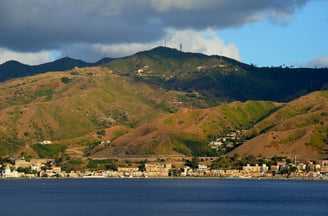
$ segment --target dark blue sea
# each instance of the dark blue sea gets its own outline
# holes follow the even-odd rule
[[[70,215],[75,216],[88,215],[92,216],[101,215],[137,216],[146,215],[160,216],[165,215],[186,215],[190,216],[203,215],[207,216],[212,215],[263,215],[267,216],[274,215],[302,215],[306,216],[317,215],[328,215],[328,181],[304,181],[282,180],[231,180],[209,179],[59,179],[45,180],[36,179],[32,180],[0,180],[0,216],[37,216]]]

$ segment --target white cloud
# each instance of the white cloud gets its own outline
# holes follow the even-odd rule
[[[67,45],[80,43],[97,44],[145,43],[158,40],[164,36],[166,28],[185,30],[191,29],[204,31],[209,28],[220,30],[233,27],[238,27],[248,23],[269,19],[283,21],[289,20],[296,10],[303,7],[309,0],[276,0],[272,1],[266,0],[201,0],[124,0],[58,0],[54,1],[32,0],[9,0],[0,2],[0,27],[1,31],[0,46],[12,50],[23,52],[31,52],[43,50],[56,49]]]
[[[303,67],[308,67],[312,68],[319,67],[317,68],[324,67],[328,67],[328,56],[319,56],[315,57],[313,60],[303,63],[299,63],[295,65],[297,65]]]
[[[10,60],[15,60],[25,64],[34,65],[42,63],[45,63],[50,61],[51,51],[28,52],[17,52],[2,48],[0,48],[0,64]]]
[[[0,49],[0,64],[9,60],[17,60],[23,63],[33,65],[51,61],[66,56],[90,62],[95,62],[106,56],[107,57],[123,57],[135,54],[137,52],[151,49],[160,46],[165,46],[172,48],[180,49],[180,42],[182,45],[183,52],[190,52],[201,53],[209,55],[223,55],[240,61],[239,50],[235,44],[226,44],[217,34],[213,29],[209,29],[201,31],[191,30],[193,29],[185,30],[167,29],[166,34],[162,39],[147,43],[128,43],[110,44],[94,43],[96,44],[80,43],[68,44],[59,48],[58,50],[53,50],[37,52],[16,52],[5,49]]]
[[[184,10],[198,9],[205,8],[210,8],[221,4],[220,1],[206,0],[198,1],[200,0],[178,0],[180,1],[174,0],[150,0],[150,3],[153,8],[158,11],[162,12],[171,10],[175,9]]]
[[[227,44],[220,38],[218,36],[214,30],[208,29],[203,31],[187,30],[183,30],[167,29],[166,37],[160,40],[154,42],[148,43],[124,43],[112,45],[105,45],[99,44],[93,45],[93,50],[111,57],[117,57],[130,55],[140,51],[147,50],[159,46],[164,46],[166,40],[166,46],[179,49],[181,42],[183,51],[188,52],[192,52],[201,53],[209,55],[223,55],[240,61],[239,51],[238,47],[234,44]]]

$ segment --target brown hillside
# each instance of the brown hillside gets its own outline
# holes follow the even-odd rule
[[[313,158],[324,158],[328,157],[327,153],[328,147],[328,91],[319,91],[300,98],[289,103],[265,119],[254,126],[248,133],[248,137],[254,137],[236,149],[229,153],[229,155],[237,154],[244,155],[252,154],[254,155],[275,156],[295,156]]]
[[[69,144],[64,140],[78,140],[88,134],[97,134],[96,139],[88,138],[89,143],[106,139],[107,133],[100,132],[119,125],[129,128],[133,128],[151,121],[166,113],[174,112],[180,107],[191,107],[199,105],[208,106],[204,98],[196,97],[189,97],[186,92],[171,91],[149,85],[143,82],[139,82],[130,77],[113,74],[110,69],[98,67],[76,68],[72,70],[63,72],[51,72],[0,83],[0,155],[15,153],[26,144],[32,145],[43,140],[49,140],[66,143],[68,145],[74,145],[74,143]],[[116,133],[116,137],[123,135],[125,131]],[[179,102],[181,97],[186,100]]]
[[[159,154],[163,155],[172,154],[182,154],[186,155],[209,154],[210,150],[208,144],[210,140],[230,130],[246,127],[262,118],[279,105],[271,102],[259,102],[249,101],[244,103],[238,102],[206,109],[190,109],[184,108],[173,114],[169,114],[151,123],[142,126],[119,138],[113,142],[111,146],[93,155],[93,157],[109,157],[115,155],[144,155]]]

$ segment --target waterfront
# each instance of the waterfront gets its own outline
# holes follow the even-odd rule
[[[326,195],[328,191],[328,181],[260,180],[234,180],[212,179],[47,179],[29,180],[0,180],[0,203],[1,215],[88,215],[264,215],[326,215],[328,208],[328,199]]]

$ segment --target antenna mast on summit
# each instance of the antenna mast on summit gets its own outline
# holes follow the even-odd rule
[[[182,53],[182,43],[180,43],[180,50]]]

